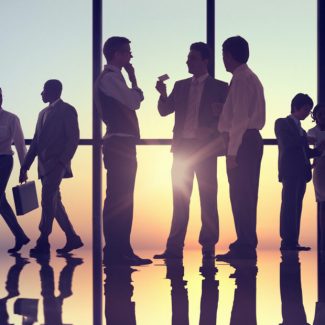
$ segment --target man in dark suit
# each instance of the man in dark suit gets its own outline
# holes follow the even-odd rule
[[[52,230],[53,220],[55,218],[61,228],[66,234],[67,242],[63,248],[57,250],[58,253],[66,253],[72,250],[83,246],[81,239],[76,233],[69,219],[61,200],[60,185],[62,179],[72,177],[71,165],[71,161],[77,148],[79,139],[79,131],[77,115],[75,108],[61,100],[62,85],[59,80],[48,80],[45,84],[41,95],[44,103],[49,103],[49,106],[42,110],[39,114],[34,137],[21,168],[19,181],[23,182],[27,180],[27,172],[37,155],[38,157],[38,173],[42,183],[42,212],[41,221],[39,227],[41,233],[36,245],[29,253],[34,254],[49,253],[50,247],[48,238]]]
[[[210,58],[210,52],[208,47],[205,43],[199,42],[191,45],[187,63],[189,72],[194,77],[183,80],[177,81],[171,94],[167,97],[166,86],[161,80],[157,82],[156,88],[160,94],[158,108],[160,115],[164,116],[175,113],[175,122],[172,147],[173,157],[172,175],[173,193],[173,220],[165,252],[154,256],[154,258],[182,258],[183,248],[189,216],[189,207],[194,175],[197,177],[200,197],[202,226],[200,234],[199,241],[202,246],[202,253],[205,258],[213,258],[215,248],[219,235],[219,230],[217,206],[217,157],[221,142],[221,136],[217,130],[218,119],[223,105],[226,99],[228,87],[226,83],[212,78],[208,73],[208,65]]]
[[[293,98],[291,105],[291,114],[287,117],[276,120],[275,125],[275,133],[278,141],[279,155],[278,165],[279,171],[279,181],[283,184],[280,218],[280,235],[282,239],[281,246],[281,250],[310,250],[310,247],[299,246],[299,242],[300,224],[303,199],[306,188],[306,183],[312,179],[310,158],[320,155],[324,146],[313,149],[309,149],[306,132],[302,128],[300,122],[308,116],[313,106],[313,101],[308,95],[300,93]]]

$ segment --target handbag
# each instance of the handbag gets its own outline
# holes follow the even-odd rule
[[[17,215],[23,215],[39,207],[38,201],[35,183],[35,181],[31,181],[19,185],[12,188],[15,206]]]

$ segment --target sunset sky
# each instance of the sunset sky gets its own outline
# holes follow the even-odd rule
[[[92,52],[92,4],[90,0],[33,0],[27,1],[11,0],[2,2],[0,8],[1,30],[0,86],[4,97],[3,107],[19,116],[26,138],[32,138],[38,113],[44,107],[40,95],[44,82],[51,78],[61,79],[64,87],[62,98],[77,108],[82,138],[91,138]],[[250,44],[251,56],[248,64],[258,75],[264,86],[267,105],[267,122],[262,134],[264,138],[275,138],[273,129],[275,119],[289,114],[291,98],[298,92],[307,93],[316,101],[316,0],[261,1],[257,0],[216,0],[216,78],[229,82],[231,77],[223,67],[221,52],[222,43],[228,36],[242,35]],[[130,39],[139,86],[144,90],[145,99],[138,114],[142,138],[172,138],[173,116],[163,118],[159,116],[156,107],[158,96],[154,86],[158,76],[167,73],[171,76],[166,86],[170,92],[175,81],[189,76],[185,62],[190,44],[197,41],[206,41],[206,8],[204,0],[165,0],[161,1],[143,0],[103,0],[103,40],[114,35],[125,36]],[[152,248],[163,249],[171,223],[172,201],[170,171],[172,159],[168,146],[140,146],[138,150],[138,171],[135,196],[135,212],[133,234],[133,243],[136,248]],[[62,189],[64,202],[73,222],[87,244],[91,245],[91,147],[79,147],[73,162],[74,178],[63,182]],[[281,186],[277,181],[277,148],[266,146],[262,166],[258,221],[258,231],[261,247],[279,247],[279,214]],[[218,164],[219,194],[218,198],[221,232],[219,247],[224,249],[234,237],[234,227],[228,195],[228,187],[223,157]],[[316,215],[313,188],[310,182],[307,191],[302,222],[302,244],[315,245]],[[200,225],[200,218],[198,194],[195,186],[192,196],[190,224],[187,239],[187,247],[198,247],[197,243]],[[36,239],[40,214],[39,210],[19,218],[22,225],[32,238]],[[7,247],[12,240],[5,224],[1,219],[0,247]],[[9,199],[12,203],[11,187],[17,184],[19,164],[15,154],[15,166],[7,191]],[[63,240],[63,234],[56,228],[52,239],[58,246]],[[36,162],[30,173],[30,178],[36,178]],[[310,119],[303,124],[306,130],[313,125]],[[106,184],[103,176],[103,189]]]

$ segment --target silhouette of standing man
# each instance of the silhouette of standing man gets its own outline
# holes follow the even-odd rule
[[[261,83],[258,78],[246,64],[249,57],[249,46],[246,40],[239,36],[235,36],[227,39],[223,44],[223,59],[226,70],[233,75],[228,96],[219,120],[218,128],[220,132],[226,132],[229,136],[229,140],[227,158],[227,170],[230,192],[230,197],[237,236],[237,240],[229,246],[229,252],[225,254],[217,255],[217,259],[226,260],[233,258],[256,258],[257,235],[256,232],[256,219],[260,168],[263,151],[263,142],[259,132],[263,127],[265,123],[265,104],[263,88]]]
[[[280,235],[282,240],[281,245],[281,250],[301,250],[303,251],[310,250],[310,247],[300,246],[299,241],[300,225],[303,199],[306,188],[306,183],[310,181],[312,177],[311,169],[310,158],[321,155],[321,146],[314,149],[309,148],[306,132],[302,129],[300,121],[304,120],[309,115],[313,105],[312,99],[306,94],[299,93],[292,99],[291,106],[291,114],[287,117],[276,120],[275,125],[275,133],[278,141],[279,155],[278,165],[279,169],[279,180],[282,184],[282,197],[280,217]]]
[[[133,216],[133,197],[137,167],[136,150],[136,143],[140,136],[139,127],[136,112],[144,98],[142,91],[138,87],[134,69],[130,61],[132,57],[129,40],[124,37],[111,37],[105,42],[103,50],[107,63],[103,71],[96,81],[94,90],[96,106],[101,117],[108,129],[104,138],[103,148],[104,164],[107,171],[107,187],[103,213],[103,228],[106,245],[104,249],[104,262],[110,264],[138,265],[151,263],[150,259],[143,259],[134,254],[130,241]],[[122,73],[123,67],[129,78],[131,89],[127,85]]]
[[[175,258],[182,258],[184,243],[189,217],[189,208],[194,176],[196,175],[198,183],[201,207],[202,228],[200,232],[199,241],[202,246],[202,253],[204,258],[214,258],[215,252],[215,246],[219,237],[219,224],[217,208],[217,156],[218,146],[216,140],[218,136],[217,123],[222,107],[227,95],[228,86],[225,82],[212,78],[208,73],[208,64],[211,56],[209,47],[205,43],[199,42],[191,45],[187,60],[188,70],[193,77],[177,81],[170,95],[167,97],[166,86],[161,80],[157,82],[156,88],[160,94],[158,108],[160,115],[166,116],[175,112],[175,122],[172,146],[173,158],[172,174],[173,196],[173,215],[171,228],[165,252],[153,256],[158,259]]]
[[[49,106],[42,110],[39,114],[35,132],[33,139],[21,168],[20,173],[19,181],[23,182],[27,180],[27,172],[32,164],[36,156],[38,156],[38,174],[42,184],[42,212],[41,221],[39,226],[40,234],[35,247],[30,250],[30,254],[48,254],[50,251],[50,246],[48,238],[52,230],[53,220],[55,218],[66,236],[67,240],[66,245],[62,248],[57,250],[58,253],[66,253],[72,250],[83,246],[81,239],[75,232],[61,201],[60,186],[62,179],[72,177],[71,165],[71,161],[77,148],[79,140],[79,131],[77,115],[75,108],[65,102],[60,98],[62,91],[62,85],[60,81],[52,79],[47,81],[41,94],[44,103],[49,103]]]

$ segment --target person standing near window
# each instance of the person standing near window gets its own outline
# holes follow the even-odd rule
[[[104,254],[104,264],[140,265],[153,263],[150,259],[141,258],[134,253],[130,240],[133,218],[133,202],[135,182],[137,168],[136,149],[136,143],[140,138],[139,126],[136,112],[144,98],[142,90],[138,87],[134,68],[130,62],[132,56],[129,39],[122,37],[114,36],[105,41],[103,53],[107,61],[103,71],[96,81],[94,88],[94,95],[96,107],[101,118],[108,128],[103,140],[103,154],[104,164],[107,171],[107,187],[103,213],[103,228],[105,241]],[[122,73],[122,68],[127,74],[132,87],[128,87]]]
[[[14,114],[4,110],[2,107],[3,99],[2,90],[0,87],[0,213],[15,237],[15,246],[7,251],[13,253],[19,251],[23,245],[27,244],[30,240],[24,232],[20,225],[19,225],[16,217],[6,198],[5,191],[13,166],[13,152],[11,148],[12,143],[14,143],[19,157],[20,164],[22,164],[26,154],[26,150],[23,132],[20,123],[19,118]]]
[[[315,158],[314,168],[313,175],[313,181],[315,190],[316,200],[318,203],[319,222],[321,242],[320,243],[320,250],[325,251],[325,192],[325,152],[323,152],[321,156]],[[325,104],[319,104],[315,106],[312,112],[312,119],[316,122],[316,126],[309,130],[307,133],[308,138],[313,140],[312,141],[316,147],[320,145],[325,142]]]
[[[279,160],[278,164],[279,170],[279,180],[282,184],[282,198],[280,216],[280,222],[281,250],[286,250],[309,251],[310,247],[299,245],[300,226],[303,200],[307,183],[312,179],[311,166],[309,159],[321,155],[323,148],[320,146],[314,149],[309,148],[307,137],[306,133],[301,126],[301,121],[305,120],[309,115],[313,107],[313,100],[306,94],[299,93],[291,100],[291,113],[288,117],[277,119],[275,123],[275,132],[278,143],[279,153]]]
[[[227,157],[227,171],[231,203],[237,236],[237,240],[229,245],[229,252],[217,255],[217,259],[225,261],[238,258],[256,259],[256,249],[258,241],[256,230],[258,194],[260,169],[263,152],[263,141],[259,131],[265,126],[265,102],[263,86],[255,73],[248,67],[247,62],[249,58],[249,46],[247,41],[239,36],[227,38],[223,44],[223,59],[226,70],[232,74],[229,92],[220,117],[218,126],[219,132],[228,134],[229,138]]]

